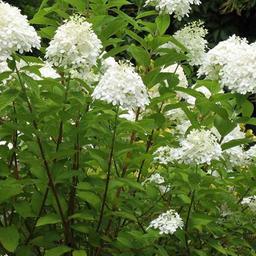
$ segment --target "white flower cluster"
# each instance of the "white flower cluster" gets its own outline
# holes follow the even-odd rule
[[[183,153],[182,162],[186,163],[187,164],[203,164],[205,163],[210,164],[212,160],[219,160],[222,154],[222,150],[220,145],[217,141],[217,138],[213,135],[211,131],[207,130],[199,130],[193,129],[187,136],[186,138],[182,139],[180,143],[181,149]]]
[[[255,72],[256,66],[256,44],[249,44],[246,39],[242,39],[234,35],[228,39],[221,42],[207,53],[201,66],[198,72],[198,76],[205,75],[210,79],[215,80],[220,79],[220,83],[222,87],[226,87],[233,92],[236,92],[241,94],[252,93],[256,93],[256,76]]]
[[[56,66],[61,66],[67,68],[71,68],[85,70],[89,71],[91,67],[95,65],[98,57],[99,57],[102,48],[102,44],[92,29],[92,25],[85,20],[85,18],[77,15],[70,17],[70,20],[66,20],[65,23],[58,28],[46,51],[46,57],[50,63]]]
[[[151,3],[155,4],[156,10],[157,10],[161,12],[171,14],[169,15],[174,14],[174,17],[180,20],[185,16],[189,16],[189,14],[191,10],[191,5],[193,4],[197,5],[201,4],[201,1],[199,0],[147,0],[145,4],[145,5],[149,5]]]
[[[134,66],[129,62],[120,62],[109,66],[101,78],[98,84],[95,88],[92,94],[93,99],[97,99],[105,101],[114,105],[119,105],[121,108],[130,110],[135,109],[139,107],[143,109],[147,105],[149,104],[149,100],[147,90],[141,78],[138,73],[136,73]]]
[[[171,209],[172,210],[169,210],[165,213],[163,213],[156,218],[155,220],[151,221],[149,226],[148,229],[150,228],[159,229],[160,232],[158,233],[163,234],[174,234],[178,228],[182,229],[184,225],[183,221],[179,215],[178,213]]]
[[[252,196],[251,196],[243,198],[242,202],[240,203],[243,205],[247,205],[252,211],[256,211],[256,195]]]
[[[222,155],[222,150],[220,145],[217,141],[216,136],[212,134],[212,132],[208,130],[201,130],[193,129],[185,138],[181,138],[180,143],[180,147],[176,148],[169,147],[169,146],[165,147],[161,147],[155,152],[155,156],[154,160],[158,161],[163,164],[167,164],[176,161],[179,163],[192,164],[206,164],[204,163],[210,164],[212,160],[219,160]]]
[[[29,25],[27,17],[21,14],[19,9],[1,1],[0,2],[0,18],[1,16],[0,23],[0,62],[5,61],[10,58],[13,53],[17,51],[20,53],[31,51],[32,48],[40,48],[40,38],[33,27]]]
[[[170,186],[168,185],[163,185],[165,184],[165,180],[164,177],[163,177],[158,173],[154,174],[153,174],[143,182],[143,186],[146,182],[155,183],[157,185],[161,193],[162,194],[166,193],[170,191]]]
[[[173,35],[176,40],[177,40],[185,46],[188,52],[187,51],[188,62],[193,66],[201,65],[205,56],[205,52],[207,47],[207,41],[205,38],[206,34],[207,36],[207,31],[204,27],[202,22],[198,21],[200,22],[194,22],[190,23],[180,30],[179,30]],[[177,46],[170,42],[169,42],[165,44],[161,47],[170,48],[174,48],[179,51],[181,50]]]

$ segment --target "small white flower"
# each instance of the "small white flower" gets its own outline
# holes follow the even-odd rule
[[[166,165],[175,161],[179,161],[182,157],[182,150],[179,149],[181,148],[175,148],[167,146],[161,146],[163,147],[159,147],[154,153],[154,160],[162,164]]]
[[[163,213],[156,218],[155,220],[151,221],[149,226],[148,229],[150,228],[159,229],[160,232],[158,233],[163,234],[174,234],[178,228],[182,229],[184,225],[183,221],[179,215],[178,213],[171,209],[172,210],[169,210],[165,213]]]
[[[243,198],[243,200],[241,202],[242,205],[247,205],[252,211],[256,211],[256,195],[252,195],[254,196],[251,196]]]
[[[19,9],[8,4],[0,0],[0,18],[1,16],[0,23],[0,62],[3,62],[10,58],[13,53],[17,51],[20,53],[32,51],[32,48],[40,48],[40,38],[37,34],[34,28],[30,26],[26,16],[22,15]]]
[[[148,5],[152,3],[155,4],[156,11],[157,10],[161,12],[171,14],[169,15],[174,14],[174,17],[180,20],[185,16],[189,16],[189,14],[191,10],[191,5],[193,4],[197,5],[201,4],[201,1],[199,0],[147,0],[145,4],[146,5]]]
[[[6,72],[11,70],[9,68],[6,61],[1,62],[0,60],[0,73]]]
[[[143,186],[146,182],[155,183],[157,185],[161,193],[162,194],[166,193],[170,191],[170,186],[168,185],[164,185],[165,181],[164,177],[163,177],[158,173],[154,174],[153,174],[143,182]]]
[[[220,173],[219,175],[218,171],[210,169],[207,171],[207,175],[208,174],[212,176],[218,178],[216,177],[220,177]]]
[[[256,145],[255,145],[251,147],[250,148],[250,149],[246,151],[246,155],[247,155],[249,159],[254,160],[256,157]]]
[[[131,63],[127,62],[121,62],[114,65],[110,65],[105,72],[101,78],[98,84],[95,88],[92,94],[93,99],[97,99],[105,101],[114,105],[119,105],[121,108],[129,110],[140,108],[145,108],[145,106],[149,104],[149,100],[147,91],[146,87],[143,82],[141,77],[136,73],[134,68]]]

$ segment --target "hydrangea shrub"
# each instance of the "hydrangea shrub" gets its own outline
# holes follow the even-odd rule
[[[256,119],[252,117],[253,105],[249,99],[256,90],[255,67],[255,43],[248,43],[246,39],[233,36],[209,50],[205,37],[207,32],[202,21],[195,21],[176,32],[172,32],[172,19],[180,20],[192,11],[192,6],[202,4],[199,0],[110,1],[100,0],[58,0],[50,2],[43,0],[39,10],[30,21],[15,7],[0,0],[0,221],[0,255],[35,256],[96,256],[119,255],[123,256],[212,255],[255,255],[255,218],[256,214],[255,161],[256,155],[255,138],[251,130],[246,130],[246,124],[256,125]]]

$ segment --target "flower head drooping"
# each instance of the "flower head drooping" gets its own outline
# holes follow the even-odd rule
[[[32,50],[32,48],[40,48],[40,38],[33,27],[29,25],[27,17],[21,14],[19,9],[8,4],[0,0],[0,18],[1,16],[0,23],[0,62],[7,61],[14,52],[18,51],[19,53],[28,52]]]
[[[199,0],[147,0],[145,4],[145,5],[149,5],[151,3],[155,4],[156,11],[157,10],[161,12],[166,13],[167,13],[171,15],[174,14],[174,17],[180,20],[185,16],[189,16],[189,14],[191,10],[191,5],[193,4],[197,5],[201,4],[201,1]]]
[[[184,225],[183,221],[179,215],[178,213],[171,209],[172,210],[169,210],[165,213],[163,213],[156,218],[155,220],[151,221],[149,226],[148,229],[150,228],[159,229],[160,232],[158,233],[163,234],[174,234],[178,228],[182,229]]]
[[[155,153],[157,157],[153,158],[163,164],[167,164],[176,161],[179,163],[190,164],[210,164],[212,160],[219,160],[222,154],[222,150],[220,145],[217,141],[217,138],[213,135],[211,131],[207,130],[201,130],[193,129],[185,138],[181,138],[180,143],[180,147],[176,148],[168,147],[160,147]]]
[[[256,44],[249,44],[246,39],[243,39],[236,36],[233,36],[228,39],[220,43],[215,47],[208,52],[198,72],[198,76],[205,75],[210,79],[214,80],[220,79],[220,85],[223,87],[227,87],[230,91],[235,92],[242,94],[251,93],[256,93],[256,76],[255,72],[256,66]]]
[[[183,29],[179,30],[173,35],[176,40],[177,40],[185,46],[188,52],[187,55],[190,65],[194,66],[200,65],[203,61],[205,54],[205,53],[207,46],[207,41],[205,38],[206,34],[207,36],[207,31],[204,27],[202,22],[200,21],[196,21],[198,22],[194,22],[187,24]],[[181,50],[171,42],[169,42],[165,44],[161,47],[170,48],[176,48],[177,50]]]
[[[166,193],[170,191],[170,186],[168,185],[164,185],[165,181],[164,177],[163,177],[158,173],[154,173],[156,174],[153,174],[142,183],[145,184],[146,182],[155,183],[158,187],[161,193],[162,194]]]
[[[93,31],[92,29],[92,25],[86,21],[84,17],[77,15],[73,16],[57,29],[56,33],[49,46],[46,50],[46,57],[50,63],[56,66],[61,66],[67,68],[80,69],[89,71],[91,67],[95,65],[96,61],[100,54],[102,46],[101,42]]]
[[[124,109],[128,109],[145,108],[145,106],[149,104],[149,100],[147,91],[146,87],[143,82],[141,77],[135,72],[135,69],[130,62],[121,62],[109,66],[101,78],[98,85],[96,86],[92,95],[93,98],[105,101],[114,105],[118,105]]]
[[[247,205],[252,211],[256,211],[256,195],[252,196],[251,196],[243,198],[242,202],[240,203],[243,205]]]

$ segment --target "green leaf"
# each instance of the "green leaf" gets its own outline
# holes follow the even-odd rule
[[[210,240],[208,243],[209,245],[219,252],[224,255],[228,255],[225,248],[217,241],[215,240]]]
[[[14,207],[15,207],[16,212],[24,218],[33,217],[35,217],[35,215],[32,211],[31,206],[28,202],[24,201],[20,202],[15,203]]]
[[[215,220],[214,218],[205,214],[193,214],[191,217],[190,223],[191,227],[191,228],[195,228],[201,231],[202,229],[202,227],[207,226],[207,225]]]
[[[4,248],[10,252],[14,252],[16,248],[18,245],[20,237],[19,238],[19,233],[16,227],[15,226],[12,226],[8,227],[1,227],[0,230],[0,241]]]
[[[156,67],[161,66],[168,66],[184,60],[186,60],[187,56],[182,53],[178,53],[175,49],[162,49],[158,51],[161,52],[165,52],[167,53],[159,57],[155,60],[155,65]]]
[[[157,14],[159,13],[154,10],[150,11],[147,11],[139,13],[139,14],[136,18],[136,19],[140,19],[145,17],[159,15]]]
[[[73,250],[72,256],[87,256],[87,255],[86,251],[82,250],[75,250],[74,252]]]
[[[115,34],[122,29],[127,25],[127,21],[126,21],[121,18],[115,18],[107,24],[105,28],[104,28],[102,32],[103,40],[103,41],[107,39],[111,36]]]
[[[40,218],[39,219],[37,222],[36,226],[38,227],[40,226],[52,224],[60,223],[61,221],[57,214],[50,213],[52,214],[49,214]]]
[[[127,50],[127,49],[130,47],[126,45],[124,46],[116,47],[112,49],[105,54],[104,53],[104,58],[111,57],[112,57],[122,52]]]
[[[156,19],[156,21],[157,29],[159,33],[159,35],[163,35],[166,31],[168,28],[170,24],[170,15],[166,14],[161,14],[163,15],[159,15]]]
[[[150,65],[150,58],[148,52],[141,47],[135,46],[136,45],[131,45],[128,49],[128,50],[139,65],[141,65],[146,66],[146,67]]]
[[[88,191],[79,191],[77,192],[78,196],[78,197],[87,202],[91,205],[97,209],[100,204],[101,200],[95,193]]]
[[[254,108],[253,104],[248,100],[246,98],[242,104],[241,108],[243,116],[250,117],[252,116]]]
[[[233,123],[227,119],[225,119],[218,115],[217,114],[214,120],[214,124],[217,129],[221,135],[223,137],[229,133],[235,128],[236,124]]]
[[[86,1],[84,0],[65,0],[63,1],[75,7],[75,9],[76,7],[78,11],[83,12],[85,10],[86,6]]]
[[[140,43],[140,45],[144,47],[145,49],[147,48],[147,44],[144,40],[143,38],[142,38],[132,31],[127,29],[126,32],[127,36],[128,35],[135,40]]]
[[[10,199],[10,198],[19,194],[22,192],[22,188],[21,185],[16,184],[11,181],[7,180],[0,182],[0,203],[6,202],[5,201]]]
[[[0,98],[0,111],[1,111],[13,102],[17,97],[19,93],[19,91],[12,89],[8,90],[4,91],[6,92],[1,93]]]
[[[70,248],[66,246],[58,246],[60,247],[51,248],[53,249],[46,250],[45,256],[59,256],[63,255],[63,254],[71,251],[71,248]]]
[[[123,211],[120,211],[116,212],[112,212],[111,215],[112,215],[124,218],[125,219],[127,219],[132,221],[137,222],[137,218],[131,213]]]
[[[230,148],[244,144],[247,144],[253,141],[250,140],[252,139],[246,138],[242,139],[240,139],[232,140],[226,143],[222,144],[222,150],[226,150]]]

